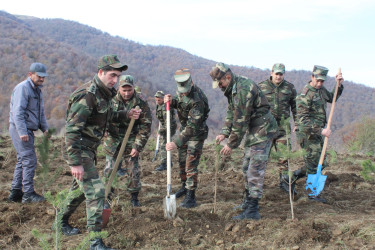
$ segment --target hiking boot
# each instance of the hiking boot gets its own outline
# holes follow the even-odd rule
[[[167,164],[165,163],[163,163],[154,170],[156,171],[163,171],[167,170]]]
[[[138,195],[139,193],[137,192],[135,193],[131,193],[131,203],[133,207],[140,207],[141,205],[138,199]]]
[[[97,238],[90,240],[90,250],[114,250],[113,248],[107,247],[104,243],[101,238]]]
[[[184,200],[180,203],[180,207],[188,208],[192,208],[197,206],[195,198],[195,190],[187,190],[187,193]]]
[[[324,203],[324,204],[327,203],[327,200],[319,195],[317,196],[308,196],[309,201],[312,201]]]
[[[261,219],[261,217],[258,211],[258,203],[259,199],[257,198],[253,198],[248,196],[246,200],[246,207],[244,211],[239,215],[232,217],[233,220],[239,220],[250,219],[257,220]]]
[[[119,168],[117,171],[117,176],[121,176],[119,177],[124,176],[128,174],[127,172],[127,169]]]
[[[246,198],[249,194],[248,190],[246,188],[245,191],[243,193],[243,200],[241,204],[234,207],[233,210],[245,210],[246,206]]]
[[[42,196],[38,194],[34,191],[29,193],[24,193],[23,197],[22,198],[22,203],[33,203],[45,201],[45,198]]]
[[[8,201],[13,202],[21,202],[22,200],[23,194],[22,190],[18,189],[11,189],[10,192],[10,194],[8,198]]]
[[[185,195],[186,195],[187,191],[186,187],[186,183],[184,182],[183,181],[182,186],[175,194],[176,198],[179,198]]]

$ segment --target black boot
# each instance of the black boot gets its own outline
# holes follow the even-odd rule
[[[61,225],[61,230],[64,235],[69,236],[80,234],[81,234],[81,231],[77,228],[75,228],[70,225],[69,225],[68,221],[72,213],[73,212],[67,211],[69,212],[64,213],[62,218]]]
[[[137,192],[135,193],[131,193],[131,202],[133,207],[140,207],[141,205],[138,199],[138,195],[139,193]]]
[[[233,220],[239,220],[248,219],[259,220],[261,217],[258,211],[258,203],[259,199],[257,198],[253,198],[248,196],[246,200],[246,208],[240,215],[232,217]]]
[[[187,193],[184,200],[181,202],[180,207],[188,208],[192,208],[197,206],[195,198],[195,190],[187,190]]]
[[[120,176],[124,176],[128,174],[127,171],[127,169],[122,169],[124,168],[119,167],[117,171],[117,176],[122,177]]]
[[[42,196],[38,194],[34,191],[29,193],[24,193],[23,197],[22,198],[22,203],[33,203],[45,201],[45,198]]]
[[[246,207],[246,197],[249,196],[249,192],[246,188],[245,191],[243,193],[243,200],[241,204],[237,206],[236,206],[232,209],[237,210],[244,210]]]
[[[280,175],[280,188],[287,193],[289,193],[289,175],[287,174],[283,175]],[[297,195],[297,192],[295,188],[296,180],[293,176],[292,178],[292,182],[291,187],[292,193],[293,195]]]
[[[161,163],[163,164],[159,164],[161,165],[159,166],[154,170],[157,171],[163,171],[167,170],[167,164],[166,163]]]
[[[312,201],[324,203],[324,204],[327,203],[327,200],[321,196],[319,195],[317,196],[308,196],[309,200]]]
[[[22,200],[23,194],[22,190],[18,189],[11,189],[10,192],[10,194],[8,198],[8,201],[13,202],[21,202]]]
[[[90,250],[114,250],[113,248],[107,247],[104,243],[101,238],[97,238],[90,240]]]
[[[175,194],[176,198],[180,198],[182,196],[186,195],[187,191],[186,187],[186,183],[184,182],[183,181],[182,186]]]

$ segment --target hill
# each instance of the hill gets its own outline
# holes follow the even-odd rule
[[[176,219],[166,220],[163,215],[163,199],[166,195],[166,179],[165,172],[153,172],[158,163],[150,161],[153,157],[154,141],[150,141],[141,156],[140,163],[142,170],[142,189],[139,195],[142,208],[132,208],[130,204],[130,196],[125,190],[126,177],[119,180],[111,217],[107,229],[109,236],[104,241],[112,247],[120,249],[278,249],[372,249],[375,244],[374,212],[375,198],[373,194],[374,183],[365,182],[359,174],[361,169],[360,163],[363,158],[341,154],[337,156],[336,161],[332,158],[327,174],[328,178],[323,193],[329,202],[325,204],[307,201],[305,189],[305,179],[299,180],[296,186],[298,193],[294,201],[295,220],[292,220],[288,195],[279,189],[278,163],[268,163],[265,179],[264,194],[259,206],[262,219],[258,221],[234,221],[230,218],[240,213],[232,208],[241,202],[244,187],[241,166],[241,149],[234,150],[231,158],[225,160],[217,176],[217,210],[214,214],[214,199],[215,171],[214,164],[216,156],[214,145],[206,143],[199,168],[199,183],[196,195],[198,206],[193,209],[177,208]],[[46,235],[46,242],[53,245],[51,225],[54,219],[54,209],[49,203],[35,204],[7,203],[13,170],[16,160],[16,155],[9,137],[0,136],[0,249],[39,249],[38,240],[30,233],[33,228]],[[63,138],[52,138],[50,152],[51,157],[50,170],[43,183],[41,168],[38,167],[35,182],[37,192],[50,191],[54,194],[71,186],[72,176],[60,153],[60,149],[63,142]],[[70,223],[81,230],[83,234],[70,237],[62,237],[62,249],[74,249],[87,236],[85,208],[84,202],[72,216]],[[178,168],[173,167],[172,176],[172,192],[179,190]],[[101,175],[105,164],[105,155],[99,149],[97,166]],[[292,167],[300,166],[304,160],[298,159],[290,162]],[[174,166],[177,166],[177,154],[173,153]],[[177,205],[182,201],[178,198]]]
[[[6,131],[9,112],[9,101],[11,92],[14,86],[25,78],[29,65],[36,60],[47,64],[49,75],[44,88],[46,111],[48,119],[50,125],[59,128],[63,127],[67,98],[70,93],[81,84],[92,78],[96,70],[96,61],[102,55],[110,53],[118,54],[120,59],[124,61],[129,65],[129,69],[126,73],[135,76],[144,96],[147,98],[152,109],[155,107],[153,96],[157,90],[162,90],[168,93],[175,93],[176,86],[172,76],[176,69],[184,67],[192,69],[193,81],[206,92],[209,99],[211,110],[208,122],[211,140],[219,132],[224,120],[227,103],[220,90],[212,90],[211,85],[211,80],[208,73],[215,62],[189,53],[181,49],[165,46],[157,46],[145,45],[119,37],[115,37],[94,28],[71,21],[59,19],[43,19],[21,16],[16,16],[0,11],[0,65],[0,111],[1,127]],[[336,107],[332,128],[337,131],[354,122],[359,121],[363,115],[374,115],[375,94],[374,89],[351,82],[344,82],[345,90]],[[242,67],[230,64],[231,69],[237,74],[244,75],[258,83],[269,76],[270,71],[253,67]],[[286,72],[286,80],[294,83],[299,93],[310,77],[311,72],[291,70]],[[334,80],[331,76],[325,83],[330,90],[334,84]],[[341,138],[335,137],[330,142],[341,146]],[[249,58],[249,66],[257,64]],[[153,129],[157,127],[157,123],[154,117]],[[320,62],[311,62],[311,69],[314,65]],[[331,73],[337,70],[331,68]],[[271,67],[274,62],[269,62]]]

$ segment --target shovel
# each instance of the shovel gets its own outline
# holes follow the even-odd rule
[[[158,133],[157,140],[155,148],[155,152],[154,157],[152,160],[153,163],[156,159],[159,149],[159,146],[160,136]],[[160,129],[160,122],[159,124],[159,131]]]
[[[324,188],[325,182],[327,178],[327,176],[321,174],[322,165],[323,163],[327,147],[328,141],[328,137],[325,137],[323,146],[316,174],[309,174],[306,181],[306,190],[308,191],[308,195],[312,197],[317,197],[321,192]],[[327,125],[327,128],[330,129],[333,113],[336,101],[339,84],[339,80],[337,82],[333,99],[330,113]],[[341,68],[339,68],[338,73],[339,76],[341,73]]]
[[[176,196],[171,194],[171,151],[167,151],[167,195],[164,199],[163,205],[164,209],[164,217],[169,219],[173,219],[175,217],[176,213]],[[167,118],[167,143],[169,143],[171,139],[170,132],[170,104],[169,100],[166,104]]]
[[[131,120],[128,127],[125,135],[123,140],[118,154],[116,160],[114,167],[112,171],[105,190],[105,201],[107,201],[108,195],[111,189],[113,180],[117,173],[118,167],[120,163],[130,135],[132,129],[135,122],[135,118],[131,118]],[[111,212],[111,208],[105,208],[107,209],[103,209],[102,218],[102,224],[103,228],[105,228],[109,220],[109,219]],[[140,109],[138,105],[135,109],[138,110]]]

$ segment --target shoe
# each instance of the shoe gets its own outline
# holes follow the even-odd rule
[[[45,201],[45,198],[42,196],[38,194],[34,191],[35,192],[25,193],[24,194],[22,198],[22,203],[32,203],[41,202]]]
[[[167,164],[165,163],[163,163],[154,170],[156,171],[163,171],[167,170]]]
[[[117,175],[120,176],[124,176],[128,174],[127,171],[127,169],[119,168],[117,171]]]
[[[192,208],[197,206],[195,198],[195,190],[187,190],[187,193],[184,200],[180,203],[180,207],[188,208]]]
[[[90,240],[90,250],[115,250],[115,249],[108,247],[105,245],[101,238],[94,238],[96,239]]]
[[[61,230],[63,234],[67,236],[71,236],[79,234],[81,234],[81,231],[77,228],[75,228],[68,224],[68,222],[62,222],[61,226]]]
[[[11,189],[10,192],[10,194],[8,198],[8,201],[13,202],[21,202],[22,200],[23,194],[22,190],[18,189]]]
[[[287,193],[289,193],[289,175],[287,174],[285,175],[280,175],[280,189],[281,189]],[[291,188],[293,196],[298,194],[295,188],[296,180],[298,179],[294,179],[294,181],[292,176],[292,181]]]
[[[326,202],[327,204],[327,200],[319,195],[317,196],[308,196],[308,199],[311,201],[320,202],[325,204]]]
[[[185,195],[186,195],[187,191],[186,187],[186,183],[184,182],[183,181],[182,186],[175,194],[176,198],[179,198]]]
[[[261,219],[261,217],[258,211],[259,210],[258,203],[259,199],[250,197],[248,196],[246,200],[246,207],[245,209],[240,215],[232,217],[233,220],[241,220],[248,219],[257,220]]]
[[[141,205],[138,199],[138,195],[139,193],[137,192],[135,193],[131,193],[131,203],[133,207],[140,207]]]

